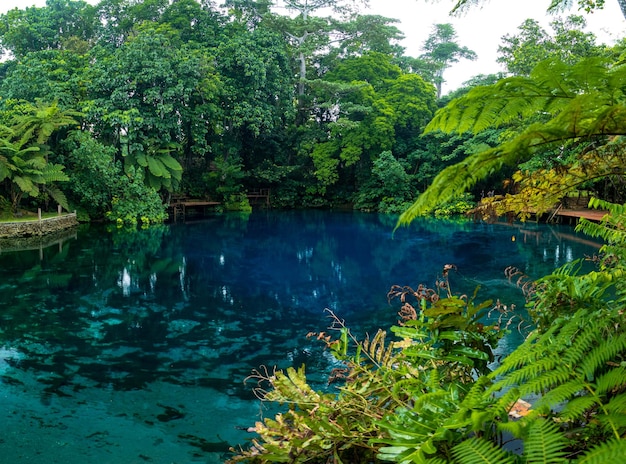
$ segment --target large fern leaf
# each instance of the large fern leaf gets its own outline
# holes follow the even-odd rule
[[[500,447],[489,441],[479,438],[471,438],[460,443],[453,448],[453,452],[456,462],[464,464],[514,464],[515,458]]]
[[[524,443],[524,456],[528,463],[560,463],[566,461],[566,454],[563,450],[567,448],[567,440],[556,424],[551,421],[543,419],[538,419],[533,421],[529,427],[528,433]]]

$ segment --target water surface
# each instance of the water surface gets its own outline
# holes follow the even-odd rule
[[[89,225],[64,238],[18,251],[0,243],[0,424],[0,454],[2,462],[44,464],[211,463],[224,462],[229,446],[243,444],[251,437],[243,430],[269,411],[262,409],[243,380],[259,365],[284,367],[306,365],[312,379],[321,381],[334,362],[317,343],[306,338],[307,332],[326,330],[328,321],[324,308],[331,309],[359,335],[395,323],[398,306],[388,304],[386,295],[391,285],[433,285],[445,264],[455,264],[458,270],[450,277],[454,293],[468,293],[480,286],[480,298],[496,298],[524,309],[520,291],[503,276],[506,266],[516,266],[531,277],[536,278],[572,259],[597,252],[597,245],[575,234],[572,229],[534,225],[493,225],[427,220],[392,234],[395,219],[386,215],[317,212],[256,212],[251,215],[222,215],[130,233]],[[498,348],[505,353],[522,338],[514,331]]]

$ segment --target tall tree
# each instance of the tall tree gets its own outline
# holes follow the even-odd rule
[[[295,50],[295,55],[297,63],[297,92],[299,104],[298,126],[307,120],[305,95],[308,76],[307,71],[314,55],[329,46],[330,34],[336,21],[329,16],[317,16],[317,14],[331,11],[336,14],[346,17],[353,13],[356,5],[361,4],[367,5],[368,0],[284,0],[284,5],[287,10],[297,13],[294,18],[284,16],[275,18],[277,28],[282,30]]]
[[[448,23],[444,24],[435,24],[432,32],[427,39],[422,47],[423,53],[420,58],[425,65],[424,71],[429,74],[437,90],[437,98],[440,98],[442,93],[442,85],[445,81],[443,76],[445,71],[454,63],[458,62],[461,59],[475,60],[477,56],[475,52],[457,43],[457,36],[456,32],[451,24]]]
[[[97,20],[95,7],[82,0],[47,0],[45,7],[29,7],[23,10],[15,8],[0,16],[0,46],[2,51],[10,53],[17,58],[21,58],[30,52],[45,50],[57,50],[63,48],[68,41],[78,39],[90,43],[94,38],[99,25]]]
[[[403,74],[390,56],[374,52],[370,52],[362,56],[345,59],[335,69],[324,76],[324,81],[331,83],[324,88],[330,94],[323,98],[326,102],[325,112],[319,114],[321,131],[311,153],[315,168],[315,175],[322,186],[328,186],[338,182],[353,166],[359,169],[360,182],[371,175],[372,162],[384,151],[391,150],[401,145],[396,138],[399,132],[419,134],[435,110],[435,89],[416,74]],[[410,143],[406,143],[397,155],[405,159]]]
[[[216,101],[220,86],[214,70],[213,60],[205,51],[179,42],[177,34],[169,25],[145,23],[136,32],[133,37],[111,55],[105,52],[97,57],[91,69],[93,76],[89,85],[96,99],[91,102],[89,115],[97,130],[103,135],[108,134],[119,147],[120,153],[125,159],[125,166],[143,171],[144,180],[157,190],[162,188],[169,190],[175,189],[181,179],[182,169],[180,162],[190,154],[186,150],[198,150],[201,157],[207,152],[206,137],[216,130],[219,121]]]
[[[503,44],[498,47],[498,55],[497,62],[504,64],[509,73],[517,75],[528,75],[537,64],[544,59],[557,57],[566,63],[572,63],[589,56],[598,55],[604,52],[604,48],[595,44],[596,36],[592,33],[583,32],[586,22],[582,16],[570,16],[564,20],[559,17],[551,22],[552,34],[543,29],[537,21],[532,19],[525,20],[518,28],[518,33],[514,35],[507,34],[501,39]]]
[[[44,50],[29,53],[21,59],[13,61],[11,71],[4,79],[0,80],[0,91],[4,99],[23,100],[31,102],[41,100],[58,102],[63,108],[80,109],[86,97],[87,78],[86,74],[89,66],[89,56],[68,50]]]

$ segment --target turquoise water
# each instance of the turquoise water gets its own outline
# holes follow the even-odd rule
[[[334,362],[306,333],[327,329],[325,308],[332,309],[358,335],[394,324],[399,307],[389,305],[385,296],[392,285],[432,285],[446,263],[458,267],[451,277],[453,292],[468,293],[480,286],[480,298],[499,298],[504,303],[517,305],[519,318],[524,316],[522,293],[503,276],[506,266],[516,266],[531,277],[538,277],[572,259],[597,252],[598,245],[575,234],[571,228],[534,225],[476,224],[428,220],[392,234],[395,218],[375,215],[316,211],[213,216],[184,224],[174,224],[131,233],[110,231],[98,226],[81,227],[76,234],[28,245],[31,249],[14,251],[11,244],[0,243],[0,425],[0,463],[112,463],[223,463],[229,447],[244,443],[252,436],[243,430],[270,411],[258,404],[244,378],[261,365],[284,367],[305,363],[312,381],[322,381]],[[505,354],[523,337],[514,330],[498,349]]]

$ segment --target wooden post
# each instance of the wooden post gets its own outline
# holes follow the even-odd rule
[[[41,224],[42,219],[42,215],[41,208],[38,208],[38,219]]]
[[[58,205],[57,212],[58,210],[58,215],[60,216],[62,212],[62,208],[61,205]]]

